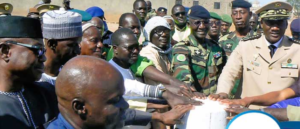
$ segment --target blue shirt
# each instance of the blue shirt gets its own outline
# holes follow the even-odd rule
[[[49,129],[74,129],[63,117],[61,114],[59,114],[56,120],[50,123],[48,127],[46,128]]]

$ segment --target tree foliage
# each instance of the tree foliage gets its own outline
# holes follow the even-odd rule
[[[287,0],[287,2],[291,4],[293,7],[293,14],[294,16],[298,16],[299,18],[300,14],[300,0]]]

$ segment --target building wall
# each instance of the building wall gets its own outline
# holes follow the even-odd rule
[[[118,22],[119,17],[122,13],[131,12],[132,12],[133,6],[133,2],[136,0],[71,0],[71,7],[74,8],[84,10],[92,6],[98,6],[102,8],[105,12],[105,16],[108,22]],[[0,0],[0,3],[5,3],[3,2],[11,3],[14,7],[13,11],[13,15],[20,15],[24,16],[28,13],[28,9],[36,5],[40,0]],[[203,6],[209,10],[209,11],[213,11],[217,13],[223,14],[224,13],[230,13],[230,9],[228,5],[228,1],[232,1],[230,0],[199,0],[199,4]],[[175,0],[151,0],[152,4],[152,7],[156,9],[159,7],[164,7],[168,8],[168,15],[170,15],[172,7],[175,5]],[[184,6],[191,7],[193,3],[193,0],[182,0],[182,3]],[[214,5],[214,2],[221,2],[221,8],[219,9],[213,9]],[[52,0],[52,4],[59,5],[61,6],[63,0]]]

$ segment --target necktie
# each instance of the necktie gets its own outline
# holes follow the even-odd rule
[[[271,58],[272,58],[275,52],[275,50],[277,47],[273,45],[269,45],[270,52]]]

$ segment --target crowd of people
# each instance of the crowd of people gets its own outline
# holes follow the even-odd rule
[[[293,7],[288,3],[279,1],[269,3],[254,12],[250,11],[251,3],[244,0],[232,0],[231,5],[231,15],[210,12],[204,7],[200,5],[194,5],[187,10],[183,5],[175,4],[171,10],[171,15],[167,15],[168,9],[160,6],[157,10],[152,9],[151,1],[139,0],[134,0],[132,13],[127,12],[121,15],[118,22],[119,28],[114,32],[110,31],[106,22],[104,12],[100,7],[94,6],[84,10],[75,9],[70,7],[70,0],[63,0],[62,6],[51,4],[51,0],[44,0],[29,9],[27,16],[12,16],[13,7],[10,3],[0,3],[0,52],[1,56],[0,69],[0,128],[25,129],[29,128],[40,129],[88,129],[92,128],[109,129],[151,129],[159,129],[174,128],[174,124],[182,124],[180,118],[195,106],[201,106],[199,99],[209,99],[227,105],[226,111],[230,112],[229,119],[240,113],[250,110],[260,110],[268,113],[281,121],[300,121],[300,81],[299,76],[300,56],[300,19],[290,19],[291,12]],[[284,35],[287,28],[291,30],[292,37]],[[233,23],[235,31],[228,31]],[[289,27],[289,20],[293,20]]]

